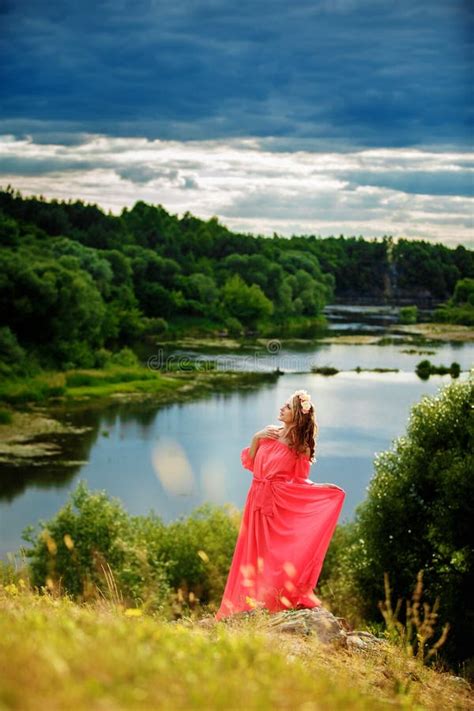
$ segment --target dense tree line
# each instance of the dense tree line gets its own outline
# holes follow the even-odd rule
[[[474,259],[473,252],[460,245],[453,250],[441,244],[431,244],[424,241],[417,241],[399,240],[393,249],[393,266],[396,273],[396,291],[423,289],[431,294],[437,300],[442,301],[449,298],[453,293],[457,282],[465,277],[474,278]]]
[[[0,362],[17,366],[38,363],[93,366],[98,349],[127,345],[147,333],[159,334],[168,327],[198,321],[206,328],[225,328],[232,334],[263,328],[269,322],[274,329],[294,321],[315,326],[325,305],[336,297],[354,293],[379,297],[387,293],[387,281],[393,273],[404,288],[422,286],[438,297],[450,297],[459,279],[474,276],[472,253],[460,246],[453,251],[440,245],[402,241],[394,245],[390,237],[369,241],[359,237],[275,236],[271,238],[231,232],[214,217],[204,222],[187,212],[180,218],[167,212],[161,205],[150,205],[140,201],[117,217],[83,201],[46,201],[42,196],[26,198],[9,186],[0,193],[0,306],[3,317],[0,326]]]

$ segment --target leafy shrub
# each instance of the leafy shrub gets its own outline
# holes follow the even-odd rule
[[[350,620],[351,624],[357,627],[365,626],[365,599],[356,582],[356,570],[361,558],[360,542],[357,538],[358,532],[355,522],[351,521],[344,524],[337,524],[327,552],[317,586],[316,593],[320,595],[326,607],[330,609],[334,614],[342,616]]]
[[[130,366],[135,366],[139,364],[138,358],[134,352],[128,347],[124,347],[119,351],[111,355],[110,359],[110,363],[115,365]]]
[[[437,321],[447,323],[470,326],[474,326],[474,307],[470,304],[464,304],[457,306],[441,306],[434,311],[434,319]]]
[[[67,387],[91,387],[117,383],[123,383],[141,380],[151,380],[155,378],[155,374],[140,367],[136,368],[119,367],[111,365],[104,370],[88,371],[73,371],[67,374],[65,379]]]
[[[16,336],[10,328],[4,326],[0,328],[0,359],[5,362],[12,363],[18,360],[23,360],[26,355],[25,351],[19,344]]]
[[[110,361],[112,353],[111,351],[105,348],[99,348],[95,353],[95,358],[94,367],[99,368],[104,368]]]
[[[144,335],[161,335],[167,331],[169,327],[167,322],[164,318],[158,317],[142,317],[143,325],[143,331]]]
[[[146,516],[129,516],[118,499],[109,499],[105,492],[89,492],[86,483],[81,481],[63,508],[49,521],[40,521],[38,531],[31,525],[24,530],[23,538],[33,546],[24,553],[30,560],[31,584],[41,588],[47,580],[60,581],[62,588],[71,595],[84,599],[107,587],[107,570],[111,571],[121,593],[134,602],[141,602],[152,608],[164,608],[169,601],[172,588],[193,594],[203,603],[218,603],[222,595],[236,540],[240,514],[207,503],[199,507],[186,519],[179,519],[166,526],[159,517],[152,513]]]
[[[237,535],[238,515],[230,516],[225,508],[220,509],[210,504],[202,504],[187,519],[183,518],[169,524],[164,531],[159,546],[159,554],[163,560],[170,562],[168,570],[170,585],[175,588],[180,587],[186,591],[192,590],[202,603],[217,602],[223,593],[225,583],[230,566]]]
[[[31,525],[23,531],[23,538],[34,546],[24,552],[30,560],[31,581],[34,586],[42,587],[50,579],[55,582],[60,580],[62,589],[73,596],[84,599],[94,595],[94,587],[101,589],[106,587],[105,572],[109,566],[122,593],[135,602],[143,599],[144,592],[148,593],[147,604],[153,607],[163,605],[169,591],[164,564],[150,558],[147,544],[164,528],[160,519],[149,517],[130,517],[118,500],[110,500],[104,492],[91,493],[84,482],[79,482],[69,501],[49,522],[40,521],[38,532]]]
[[[229,317],[225,320],[224,325],[228,332],[229,336],[236,337],[242,335],[243,331],[243,327],[241,323],[237,318],[233,317]]]
[[[426,359],[419,362],[416,367],[416,374],[422,379],[428,379],[431,374],[438,374],[443,375],[448,373],[454,378],[458,378],[460,374],[461,370],[459,363],[453,361],[450,366],[441,365],[437,366],[433,364],[427,359]]]
[[[455,287],[454,292],[452,298],[452,303],[456,305],[465,304],[469,304],[474,307],[474,278],[465,278],[457,281]]]
[[[222,289],[222,294],[223,304],[229,314],[243,323],[251,327],[255,326],[258,320],[266,318],[272,314],[274,309],[272,301],[266,297],[260,286],[254,283],[249,287],[237,273],[227,280]]]
[[[338,565],[346,564],[345,572],[364,601],[361,614],[369,619],[377,620],[377,602],[384,597],[383,581],[385,572],[389,573],[396,597],[407,597],[420,569],[424,571],[425,592],[428,599],[440,598],[439,624],[450,621],[452,628],[444,650],[450,661],[459,662],[472,655],[471,641],[474,636],[474,611],[472,603],[472,588],[474,573],[472,522],[474,518],[474,379],[473,375],[466,381],[450,383],[435,396],[425,396],[412,409],[406,434],[395,441],[393,449],[380,453],[375,460],[375,473],[369,487],[367,499],[358,507],[350,541]]]
[[[17,405],[30,402],[40,402],[50,397],[64,395],[65,389],[62,385],[57,383],[53,384],[39,377],[36,377],[6,380],[0,383],[0,400],[12,404]]]
[[[434,318],[439,321],[470,326],[474,325],[474,279],[466,277],[457,281],[454,290],[452,297],[445,303],[440,305],[434,312]]]
[[[11,411],[1,408],[0,411],[0,424],[9,424],[11,423],[13,418],[12,415]]]
[[[413,324],[417,322],[418,316],[418,309],[416,305],[401,307],[399,313],[399,322],[403,324]]]
[[[34,364],[28,361],[27,355],[25,349],[21,347],[14,332],[8,326],[0,327],[0,375],[8,376],[17,375],[29,372],[31,373],[35,371]]]

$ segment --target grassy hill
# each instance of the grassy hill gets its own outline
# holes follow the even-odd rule
[[[75,711],[102,709],[209,710],[220,709],[230,711],[240,709],[264,711],[278,709],[307,711],[403,709],[441,709],[460,710],[472,708],[473,695],[467,682],[435,668],[428,668],[415,659],[407,657],[400,648],[387,642],[369,650],[350,650],[322,644],[317,637],[270,632],[263,629],[263,616],[217,623],[210,617],[189,616],[170,622],[105,597],[92,603],[77,604],[67,596],[31,589],[27,580],[18,577],[15,582],[0,584],[0,710],[32,711],[71,709]]]

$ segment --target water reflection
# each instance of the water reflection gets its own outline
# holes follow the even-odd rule
[[[277,424],[278,407],[295,389],[306,388],[312,396],[320,429],[315,461],[310,472],[311,480],[338,484],[347,494],[340,520],[351,518],[358,503],[364,498],[373,470],[373,461],[376,454],[390,447],[393,439],[405,432],[411,406],[425,394],[434,394],[445,384],[452,382],[450,376],[434,376],[423,382],[413,373],[364,373],[342,372],[330,378],[315,374],[287,374],[252,391],[217,393],[199,400],[158,407],[147,404],[120,404],[104,409],[98,408],[69,413],[71,423],[91,427],[84,435],[64,438],[67,454],[76,465],[61,467],[59,461],[36,471],[32,467],[8,472],[2,478],[3,500],[0,504],[0,556],[15,550],[22,544],[21,532],[25,525],[50,518],[62,506],[80,478],[86,480],[92,489],[103,489],[122,500],[129,512],[136,515],[154,511],[167,522],[188,513],[206,500],[221,504],[228,502],[242,509],[250,485],[251,473],[243,469],[240,462],[240,450],[249,443],[253,433],[270,423]]]
[[[168,351],[167,357],[181,357],[185,352],[189,358],[203,363],[210,359],[215,361],[218,369],[229,370],[266,372],[278,369],[288,373],[307,373],[313,367],[334,367],[342,371],[352,370],[358,366],[362,368],[394,368],[414,373],[417,363],[427,358],[437,365],[441,364],[449,366],[453,361],[458,362],[462,370],[470,370],[474,361],[474,343],[464,343],[450,342],[417,347],[407,343],[381,345],[371,344],[356,345],[324,343],[302,346],[296,344],[293,348],[286,346],[271,350],[264,347],[248,352],[244,350],[215,353],[208,349],[193,349]],[[276,343],[270,339],[269,343]]]
[[[194,489],[194,476],[191,464],[185,452],[181,446],[176,440],[169,438],[162,439],[153,447],[151,457],[154,471],[164,490],[168,495],[175,496],[188,496],[192,494]]]

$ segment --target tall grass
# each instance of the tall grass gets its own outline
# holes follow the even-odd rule
[[[388,709],[408,710],[469,709],[472,699],[469,687],[450,676],[425,667],[415,658],[409,658],[387,643],[365,653],[324,646],[313,636],[297,636],[273,632],[268,627],[268,616],[259,611],[256,615],[212,624],[209,618],[194,619],[188,615],[175,622],[166,621],[156,612],[148,614],[141,608],[130,608],[122,603],[110,570],[109,595],[78,604],[70,596],[48,588],[33,592],[22,568],[2,570],[3,578],[10,575],[10,582],[0,583],[0,705],[1,710],[42,711],[52,709],[97,710],[106,708],[169,711],[275,711],[376,711]]]
[[[391,639],[400,644],[409,656],[414,656],[422,662],[430,661],[446,641],[450,626],[449,622],[445,623],[437,640],[429,643],[435,636],[440,601],[438,596],[432,606],[426,601],[422,602],[423,590],[423,570],[419,570],[411,601],[406,599],[405,623],[401,622],[399,618],[403,602],[399,597],[394,610],[391,600],[391,592],[388,573],[384,573],[385,600],[379,602],[379,607],[385,621],[388,635]]]

